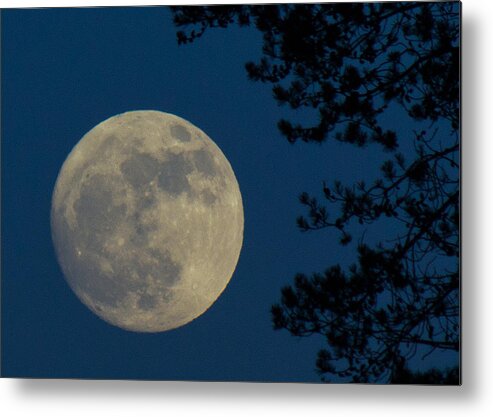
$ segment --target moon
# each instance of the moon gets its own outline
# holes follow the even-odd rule
[[[230,281],[237,264],[242,244],[244,219],[241,193],[231,165],[216,144],[201,130],[182,118],[167,113],[146,110],[129,112],[109,118],[90,130],[75,146],[63,164],[54,188],[51,210],[51,229],[56,255],[66,280],[79,299],[94,313],[107,322],[126,330],[141,332],[161,332],[185,325],[205,312],[217,299]]]

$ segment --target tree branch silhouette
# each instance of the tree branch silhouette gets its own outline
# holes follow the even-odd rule
[[[319,351],[316,366],[325,381],[331,376],[354,382],[387,382],[458,383],[458,370],[432,370],[425,374],[409,370],[410,360],[418,355],[423,358],[437,350],[459,351],[459,257],[460,253],[459,224],[460,143],[459,132],[459,41],[460,29],[459,6],[456,2],[405,2],[399,3],[364,3],[255,5],[172,8],[175,24],[185,29],[177,33],[178,42],[184,44],[195,41],[211,28],[225,28],[232,24],[254,27],[263,34],[262,57],[258,63],[248,62],[246,68],[250,80],[271,84],[275,100],[293,110],[293,120],[280,120],[277,127],[289,142],[321,143],[329,139],[362,147],[374,143],[382,147],[384,157],[380,176],[369,185],[362,180],[346,186],[336,180],[330,188],[324,181],[318,198],[303,192],[298,199],[307,212],[296,220],[299,230],[309,233],[331,228],[339,231],[341,245],[349,245],[355,232],[361,237],[356,247],[356,261],[345,271],[339,264],[311,276],[297,274],[292,285],[282,289],[280,302],[271,308],[274,329],[286,329],[296,336],[324,335],[328,347]],[[389,128],[386,114],[397,109],[416,125],[414,132]],[[303,108],[316,114],[318,123],[306,126],[297,111]],[[363,243],[363,236],[372,228],[372,243]],[[399,152],[399,147],[405,144],[413,151]]]

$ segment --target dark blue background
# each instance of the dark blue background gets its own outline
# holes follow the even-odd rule
[[[323,338],[295,339],[286,332],[273,331],[269,312],[271,304],[279,300],[281,286],[290,284],[295,273],[320,271],[332,264],[352,261],[354,248],[344,249],[337,244],[337,235],[331,231],[302,235],[295,226],[295,218],[303,212],[296,198],[301,191],[319,191],[322,180],[374,178],[382,157],[380,149],[360,149],[338,143],[289,145],[279,134],[275,122],[288,111],[277,107],[268,86],[248,81],[243,63],[260,57],[261,36],[253,30],[234,28],[212,31],[195,44],[178,47],[168,8],[146,8],[2,10],[2,372],[3,376],[286,381],[320,381],[315,369],[315,354],[324,344]],[[154,109],[176,114],[201,128],[217,143],[232,164],[242,192],[245,212],[244,244],[235,274],[220,299],[203,315],[182,328],[159,334],[130,333],[105,323],[81,304],[66,284],[57,263],[51,241],[49,219],[51,195],[59,169],[71,149],[85,133],[100,122],[116,114],[137,109]],[[402,123],[393,114],[388,123]]]

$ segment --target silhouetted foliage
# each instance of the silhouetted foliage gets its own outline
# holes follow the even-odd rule
[[[408,384],[449,385],[457,385],[460,377],[458,367],[454,367],[449,369],[443,370],[444,371],[434,368],[424,372],[413,372],[406,368],[397,369],[394,374],[391,382],[397,384]]]
[[[319,373],[355,382],[458,383],[458,368],[449,372],[434,370],[421,374],[408,370],[409,360],[417,354],[423,357],[436,350],[459,351],[459,4],[454,2],[408,3],[344,3],[313,5],[288,4],[261,6],[173,7],[175,25],[187,27],[187,32],[178,32],[178,43],[193,42],[209,28],[225,28],[231,24],[256,27],[264,35],[261,62],[245,64],[248,75],[253,80],[271,84],[276,101],[293,109],[313,109],[319,122],[310,126],[282,119],[277,126],[288,141],[323,142],[329,138],[359,146],[377,143],[386,151],[380,177],[369,184],[362,181],[346,186],[337,181],[330,187],[323,183],[320,198],[302,192],[299,199],[308,214],[297,219],[298,228],[306,232],[330,228],[340,231],[341,245],[349,245],[354,234],[358,234],[357,261],[345,270],[339,264],[311,277],[298,273],[292,286],[283,288],[281,301],[271,309],[275,329],[287,329],[295,336],[324,335],[328,347],[320,351],[316,362]],[[415,123],[415,131],[397,131],[387,128],[385,112],[397,109]],[[369,229],[372,234],[372,244],[363,242]],[[415,150],[399,152],[399,145]]]

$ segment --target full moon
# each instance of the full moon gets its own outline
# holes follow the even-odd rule
[[[244,217],[240,190],[231,165],[216,144],[202,131],[182,118],[158,111],[133,111],[109,118],[90,130],[77,144],[65,160],[57,179],[52,199],[51,216],[52,236],[57,257],[66,280],[79,299],[94,313],[111,324],[127,330],[141,332],[160,332],[183,326],[202,314],[216,301],[227,285],[236,267],[242,245]]]

